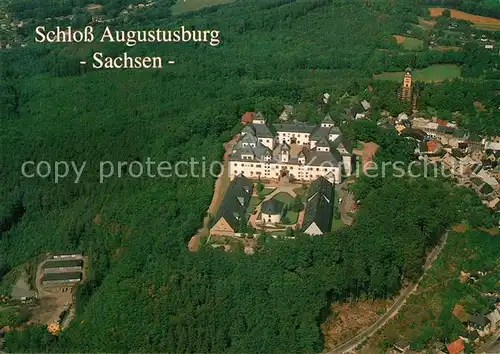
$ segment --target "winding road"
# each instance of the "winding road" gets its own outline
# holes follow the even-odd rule
[[[424,272],[417,282],[406,288],[402,292],[385,314],[376,321],[370,326],[349,340],[327,352],[324,354],[341,354],[354,352],[356,348],[370,337],[387,323],[392,318],[396,315],[405,303],[407,299],[417,288],[426,273],[445,245],[447,240],[449,231],[447,231],[443,236],[440,242],[431,252],[427,257],[424,267]]]

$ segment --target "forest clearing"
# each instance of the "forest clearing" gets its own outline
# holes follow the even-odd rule
[[[438,64],[436,65],[432,65],[426,68],[418,70],[413,71],[413,76],[416,81],[433,82],[441,82],[448,79],[452,79],[460,77],[460,69],[457,65],[449,64]],[[398,72],[386,72],[379,74],[374,75],[374,79],[397,81],[402,81],[404,74],[403,70]]]
[[[401,44],[404,48],[404,49],[411,50],[418,50],[422,49],[423,44],[422,40],[410,37],[407,37],[399,35],[393,35],[393,36],[396,40],[397,44]]]
[[[184,13],[198,10],[202,8],[216,5],[227,4],[232,2],[235,0],[179,0],[172,8],[172,15],[178,15]]]

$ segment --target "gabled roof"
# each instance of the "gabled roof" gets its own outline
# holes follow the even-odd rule
[[[467,322],[467,321],[469,318],[469,316],[465,310],[463,305],[457,303],[454,307],[452,313],[461,323]]]
[[[334,123],[334,122],[329,113],[327,113],[322,121],[322,123]]]
[[[250,155],[254,156],[254,152],[251,146],[249,145],[248,145],[244,147],[240,150],[240,154],[243,155]]]
[[[255,130],[255,135],[259,138],[271,138],[274,136],[273,135],[270,129],[267,124],[252,124],[252,125]]]
[[[490,324],[490,320],[486,317],[482,315],[470,315],[469,318],[469,322],[474,325],[478,327],[483,328]]]
[[[303,230],[305,230],[314,222],[323,234],[329,232],[331,228],[331,224],[333,213],[333,199],[334,195],[333,186],[328,180],[323,177],[320,177],[312,182],[309,189],[308,197],[303,224]]]
[[[280,152],[289,152],[290,150],[290,146],[286,143],[284,143],[281,145]]]
[[[248,124],[243,128],[241,132],[242,134],[246,134],[248,133],[254,135],[255,135],[256,131],[254,125],[252,124]]]
[[[316,128],[316,125],[310,125],[305,123],[299,122],[295,122],[297,123],[279,124],[275,125],[275,127],[277,131],[286,132],[292,132],[309,133],[313,132]]]
[[[242,141],[240,140],[233,149],[233,153],[230,156],[230,160],[235,161],[241,160],[243,155],[252,155],[254,160],[258,161],[262,161],[267,156],[273,157],[272,152],[269,148],[258,141],[256,142],[255,147],[248,145],[246,147],[242,147]]]
[[[448,349],[449,354],[457,354],[464,350],[465,347],[464,344],[463,340],[460,338],[448,345],[447,349]]]
[[[419,140],[425,140],[427,136],[427,135],[423,130],[414,128],[406,128],[401,132],[401,136],[404,137],[410,137]]]
[[[325,137],[322,137],[318,142],[316,146],[319,147],[330,147],[330,145],[328,141]]]
[[[265,122],[265,117],[263,115],[261,111],[258,111],[255,115],[254,120],[256,119],[260,120],[264,120]]]
[[[248,132],[242,137],[241,141],[242,143],[255,144],[256,144],[258,140],[254,134]]]
[[[319,140],[324,137],[328,137],[329,134],[332,128],[335,128],[333,127],[329,128],[327,127],[323,127],[319,126],[318,128],[314,130],[312,134],[310,139],[313,141],[315,141]]]
[[[406,340],[400,339],[394,345],[397,349],[402,350],[408,349],[410,345],[411,344],[407,341]]]
[[[437,127],[437,131],[441,133],[448,134],[454,134],[455,130],[456,129],[451,127],[440,125]]]
[[[253,112],[247,111],[241,118],[241,122],[245,124],[251,123],[253,120],[255,116],[255,112]]]
[[[332,142],[332,144],[335,149],[344,148],[349,154],[352,153],[352,146],[351,142],[344,136],[342,135],[340,136]]]
[[[222,217],[229,224],[234,231],[238,231],[240,224],[240,220],[245,218],[245,211],[250,201],[253,189],[253,185],[244,175],[238,175],[230,183],[213,222],[214,226]]]

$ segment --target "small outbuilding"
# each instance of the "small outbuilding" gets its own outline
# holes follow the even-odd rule
[[[271,199],[263,202],[261,208],[262,222],[267,223],[278,223],[280,222],[284,206],[284,203],[279,201],[275,199]]]

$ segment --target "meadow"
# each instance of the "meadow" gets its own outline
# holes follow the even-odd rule
[[[396,39],[397,43],[402,45],[404,49],[413,51],[414,50],[418,51],[422,49],[423,45],[423,41],[419,39],[410,37],[406,37],[399,35],[394,35],[392,36]]]
[[[173,15],[179,15],[183,13],[200,10],[202,8],[216,5],[227,4],[235,1],[233,0],[179,0],[171,9]]]
[[[415,81],[432,82],[439,82],[443,81],[447,79],[452,79],[457,78],[461,76],[460,69],[457,65],[449,64],[438,64],[436,65],[432,65],[426,68],[419,70],[413,71],[413,78]],[[401,81],[404,75],[404,71],[400,71],[396,72],[385,72],[374,76],[375,79],[395,81]]]

